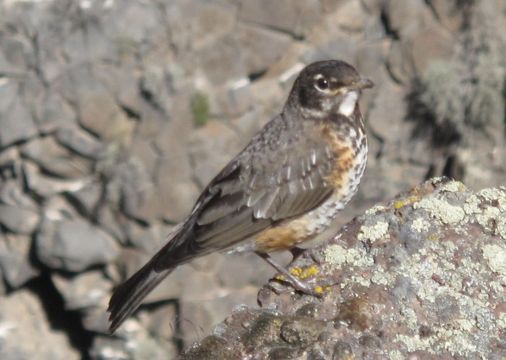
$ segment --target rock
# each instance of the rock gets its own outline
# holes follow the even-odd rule
[[[141,160],[135,158],[131,158],[127,161],[116,165],[112,172],[114,172],[107,184],[107,199],[113,203],[123,203],[122,210],[129,216],[147,222],[152,221],[160,216],[161,201],[154,184],[147,173]]]
[[[6,179],[14,178],[18,178],[21,172],[20,169],[20,157],[16,147],[11,147],[0,152],[0,176]]]
[[[52,280],[59,293],[61,294],[64,300],[66,310],[78,310],[86,308],[93,307],[106,302],[109,294],[112,288],[111,282],[106,279],[101,271],[94,270],[72,277],[65,276],[55,273],[52,275]]]
[[[82,213],[86,214],[86,216],[90,217],[99,216],[95,213],[97,212],[97,207],[102,199],[103,195],[103,187],[101,183],[97,182],[92,182],[90,181],[82,186],[81,188],[75,190],[71,189],[65,192],[68,197],[73,200],[73,205]]]
[[[105,310],[107,307],[107,302],[109,299],[107,296],[99,306],[91,307],[79,310],[82,314],[82,321],[83,327],[87,330],[98,334],[102,334],[106,335],[109,334],[108,325],[109,327],[108,321],[107,314]]]
[[[365,23],[367,19],[366,13],[361,1],[347,1],[338,7],[336,23],[340,26],[343,30],[351,32],[358,32],[363,31]]]
[[[16,178],[21,177],[21,174],[16,174],[12,180],[3,181],[0,187],[0,201],[5,204],[13,206],[17,206],[37,212],[38,208],[38,205],[34,199],[27,193],[23,191],[22,186]]]
[[[196,57],[197,65],[209,80],[211,84],[220,86],[231,80],[240,78],[247,74],[240,42],[233,36],[232,35],[216,43],[208,44],[208,46],[199,50]]]
[[[193,165],[194,176],[198,181],[199,185],[203,187],[221,170],[240,149],[241,143],[237,133],[223,123],[218,121],[211,121],[204,126],[200,128],[193,133],[190,142],[190,154]]]
[[[44,198],[59,194],[65,192],[73,192],[81,190],[92,181],[89,179],[80,179],[64,180],[48,176],[42,174],[39,168],[35,164],[28,162],[24,162],[22,169],[23,169],[23,175],[26,177],[27,187],[37,195]]]
[[[254,306],[256,289],[251,289],[250,292],[232,293],[221,296],[216,296],[204,300],[192,301],[181,301],[180,306],[180,318],[186,320],[180,324],[185,344],[191,344],[201,338],[203,334],[210,332],[217,323],[241,304],[247,304],[247,306]]]
[[[384,3],[383,11],[391,31],[398,33],[401,38],[415,33],[429,24],[436,24],[432,16],[431,17],[430,9],[426,7],[423,0],[389,0]]]
[[[235,26],[237,25],[236,14],[236,10],[237,6],[231,2],[220,1],[206,2],[201,2],[173,1],[167,9],[169,28],[176,33],[184,32],[184,35],[178,36],[173,36],[173,40],[177,48],[183,48],[189,46],[194,50],[199,50],[212,44],[218,43],[221,39],[234,32]]]
[[[161,161],[156,177],[157,181],[157,187],[155,195],[159,198],[161,207],[161,217],[172,223],[176,223],[183,220],[190,212],[199,194],[199,189],[193,181],[186,179],[178,174],[173,172],[174,166],[174,161]]]
[[[218,325],[212,334],[186,350],[181,359],[196,359],[197,354],[206,354],[207,358],[249,357],[315,355],[317,359],[326,358],[323,354],[332,354],[333,358],[352,357],[367,359],[405,357],[415,353],[420,357],[500,358],[506,355],[502,339],[505,311],[503,304],[506,246],[506,222],[503,215],[506,211],[506,188],[488,188],[474,193],[458,182],[436,177],[385,203],[377,205],[343,227],[331,241],[301,255],[290,267],[290,271],[322,294],[322,298],[295,293],[290,287],[275,293],[271,287],[264,287],[259,294],[260,309],[241,308],[232,313],[225,322]]]
[[[16,289],[22,286],[31,279],[39,275],[39,270],[31,263],[30,258],[31,239],[27,236],[8,234],[0,234],[0,265],[1,273],[5,282],[13,289]]]
[[[226,116],[236,116],[245,112],[253,106],[252,101],[252,97],[250,84],[250,80],[244,77],[219,88],[210,93],[210,111],[212,112],[222,113]]]
[[[128,239],[128,243],[132,245],[136,248],[145,251],[146,253],[153,254],[162,246],[171,230],[171,226],[157,223],[154,223],[149,226],[143,226],[130,221],[125,221],[123,228]]]
[[[31,234],[36,228],[39,222],[40,217],[37,211],[31,209],[27,209],[19,206],[6,205],[0,203],[0,223],[4,226],[10,231],[21,234]]]
[[[126,340],[113,339],[109,336],[95,336],[91,350],[91,355],[93,359],[137,359],[168,360],[176,359],[177,351],[174,346],[165,340],[151,336],[146,330],[137,326],[129,333]]]
[[[266,71],[270,66],[283,56],[291,42],[290,36],[264,28],[245,24],[241,24],[233,31],[242,49],[245,49],[244,58],[244,62],[247,75],[256,75]]]
[[[158,167],[159,156],[152,142],[142,137],[135,137],[129,147],[130,152],[135,161],[142,162],[144,168],[147,173],[150,177],[153,177],[156,171],[157,165]]]
[[[134,129],[135,123],[125,113],[107,89],[102,86],[99,81],[83,69],[82,71],[73,73],[71,83],[71,91],[70,96],[75,97],[78,104],[79,123],[92,133],[105,140],[112,140],[120,142],[130,138]]]
[[[390,48],[388,52],[386,65],[390,75],[394,81],[404,84],[408,84],[414,76],[414,66],[412,62],[412,59],[409,53],[409,50],[398,41],[391,42]]]
[[[410,51],[415,69],[419,75],[424,74],[431,63],[435,63],[451,59],[454,54],[455,47],[456,45],[454,36],[442,27],[438,26],[434,26],[422,31],[420,31],[409,40]]]
[[[37,129],[31,114],[19,98],[16,97],[17,86],[13,84],[9,84],[9,80],[6,80],[7,84],[0,85],[0,98],[5,96],[12,101],[8,102],[0,101],[0,127],[2,130],[0,133],[0,148],[6,147],[14,143],[27,140],[33,137],[37,134]]]
[[[2,345],[0,348],[0,357],[4,359],[33,359],[35,353],[37,359],[46,360],[68,360],[79,359],[80,355],[76,349],[72,347],[67,336],[60,330],[53,330],[47,320],[46,315],[43,307],[39,300],[28,290],[24,289],[5,296],[0,297],[0,327],[2,330]]]
[[[29,60],[31,60],[29,55],[31,50],[29,43],[25,37],[21,35],[17,37],[12,36],[10,37],[2,37],[2,40],[0,44],[0,48],[4,58],[9,65],[18,73],[24,73],[27,69]]]
[[[48,173],[59,177],[70,178],[76,178],[91,173],[91,163],[87,160],[79,156],[75,156],[68,150],[59,145],[53,137],[48,136],[34,140],[28,143],[21,148],[21,153],[23,156],[32,160]]]
[[[122,340],[109,337],[110,336],[95,336],[90,351],[91,357],[95,359],[129,359],[129,351],[125,347]]]
[[[178,314],[177,313],[175,304],[166,304],[166,305],[157,307],[154,311],[149,313],[149,315],[141,313],[140,315],[141,319],[145,325],[146,329],[151,333],[162,339],[169,339],[173,337],[173,336],[177,336],[176,331],[177,324],[176,323]]]
[[[311,48],[307,50],[303,57],[304,64],[307,64],[327,58],[334,58],[335,54],[339,54],[339,59],[346,61],[350,63],[355,63],[355,59],[358,48],[357,42],[352,40],[347,37],[343,37],[341,38],[333,39],[326,42],[315,48]],[[301,68],[299,71],[293,74],[295,78]]]
[[[321,12],[319,1],[294,1],[282,0],[273,2],[268,0],[264,0],[255,3],[245,0],[239,2],[240,9],[239,18],[245,22],[257,24],[289,34],[297,38],[305,36],[309,30],[320,18]]]
[[[50,93],[45,93],[43,97],[32,105],[35,109],[35,114],[34,118],[38,128],[41,133],[46,134],[52,133],[61,127],[67,127],[76,124],[77,118],[75,110],[68,105],[60,95],[54,92],[48,92]]]
[[[156,65],[146,65],[144,71],[143,75],[139,82],[139,91],[143,94],[143,96],[156,111],[165,116],[170,113],[170,109],[172,108],[172,104],[173,96],[171,96],[173,92],[170,77],[167,73],[164,67]]]
[[[215,270],[215,275],[222,286],[228,289],[237,289],[233,291],[237,291],[251,285],[257,286],[261,286],[274,275],[274,269],[262,259],[255,254],[227,254],[225,259],[221,261],[221,265],[218,270]],[[254,271],[242,271],[246,268],[251,269],[257,269]]]
[[[109,234],[85,221],[76,219],[57,222],[53,224],[48,223],[44,224],[43,229],[36,239],[36,250],[37,256],[41,262],[54,269],[58,269],[73,272],[78,272],[86,269],[94,265],[103,265],[115,259],[119,253],[118,247],[115,241]]]
[[[123,227],[123,223],[128,221],[125,214],[121,212],[117,209],[112,209],[107,206],[101,206],[97,211],[98,224],[105,230],[112,235],[117,240],[123,245],[127,243],[125,231]]]
[[[390,80],[386,79],[378,84],[377,95],[368,114],[368,125],[386,144],[399,143],[407,142],[412,139],[404,139],[403,134],[409,133],[412,128],[412,124],[405,122],[394,128],[390,126],[392,118],[402,118],[406,112],[406,106],[404,99],[408,94],[402,87]],[[386,153],[398,157],[399,150]]]
[[[447,28],[452,31],[457,31],[462,24],[465,15],[465,11],[463,11],[461,5],[455,0],[430,0],[429,3],[431,7],[435,13],[439,22],[440,22]]]
[[[101,152],[103,147],[101,143],[96,138],[85,132],[74,127],[61,127],[56,133],[56,140],[61,144],[80,155],[88,158],[96,160],[99,156]]]

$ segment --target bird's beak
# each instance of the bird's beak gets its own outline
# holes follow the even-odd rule
[[[371,88],[375,85],[370,79],[364,78],[362,78],[352,84],[349,88],[355,90],[359,90]]]

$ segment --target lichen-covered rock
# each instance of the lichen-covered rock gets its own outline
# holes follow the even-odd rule
[[[241,308],[214,330],[212,344],[219,344],[220,358],[239,351],[242,357],[281,359],[286,358],[343,359],[347,358],[374,359],[381,358],[400,359],[412,355],[422,358],[475,358],[502,359],[506,354],[506,290],[506,188],[491,188],[472,193],[462,183],[441,178],[429,181],[387,203],[376,206],[344,227],[331,242],[305,253],[291,265],[290,272],[309,283],[322,295],[321,299],[296,293],[289,287],[281,286],[273,281],[259,293],[260,309]],[[184,359],[194,359],[194,354],[213,354],[217,347],[209,346],[211,338],[206,338],[185,352]]]

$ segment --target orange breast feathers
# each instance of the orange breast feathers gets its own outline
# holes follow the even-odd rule
[[[325,180],[337,191],[347,188],[350,170],[354,167],[356,159],[356,150],[351,147],[351,146],[340,139],[334,130],[327,126],[323,126],[322,130],[324,139],[327,141],[336,157],[336,159],[332,170]]]

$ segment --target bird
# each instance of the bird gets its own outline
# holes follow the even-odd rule
[[[281,112],[272,118],[228,164],[213,178],[200,195],[186,219],[174,229],[165,245],[139,270],[114,290],[109,303],[109,329],[112,334],[139,307],[146,296],[178,266],[198,257],[217,252],[255,252],[285,276],[288,283],[297,291],[308,294],[314,294],[311,288],[272,259],[270,252],[297,249],[299,245],[313,239],[329,227],[332,222],[356,192],[367,162],[367,136],[358,102],[363,90],[374,86],[372,81],[361,76],[353,66],[341,60],[325,60],[312,63],[303,68],[295,80]]]

